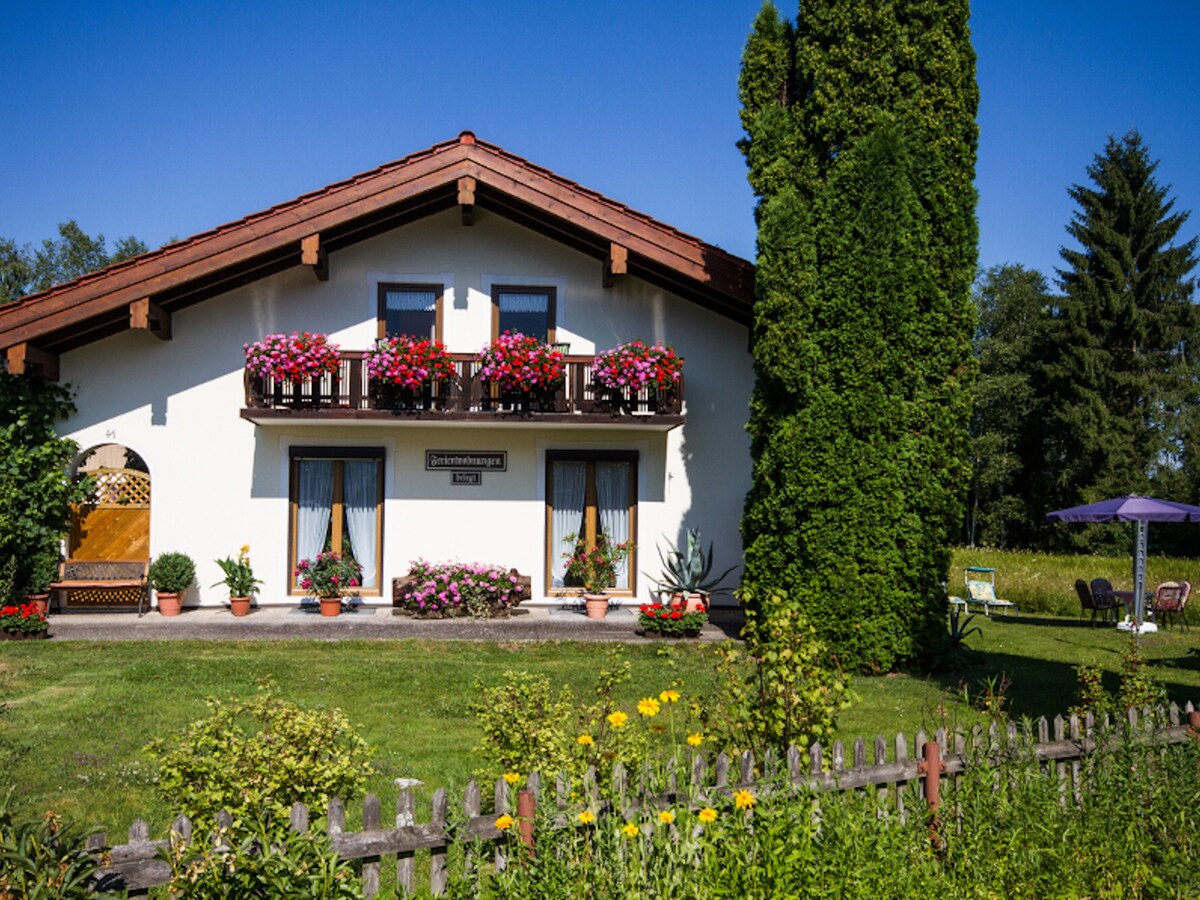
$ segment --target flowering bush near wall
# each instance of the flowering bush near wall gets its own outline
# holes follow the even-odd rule
[[[280,381],[303,382],[337,371],[340,358],[339,347],[329,342],[326,334],[293,332],[289,335],[281,333],[267,335],[260,340],[244,346],[247,370],[255,376]]]
[[[593,362],[593,377],[600,386],[613,390],[640,390],[647,387],[653,387],[659,390],[669,390],[680,379],[684,361],[670,346],[661,343],[648,345],[638,339],[595,355]]]
[[[562,353],[534,337],[518,333],[505,332],[483,349],[477,357],[480,366],[479,377],[483,382],[496,384],[502,392],[538,392],[556,389],[565,379],[565,369]]]
[[[394,605],[415,614],[435,618],[463,616],[486,617],[502,615],[530,597],[528,585],[518,574],[517,570],[485,563],[433,562],[420,559],[412,563],[407,579],[398,587],[394,597]]]

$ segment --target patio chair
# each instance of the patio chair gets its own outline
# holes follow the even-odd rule
[[[1003,608],[1007,616],[1009,608],[1015,610],[1019,616],[1019,609],[1015,602],[998,598],[995,593],[995,568],[969,567],[965,571],[965,582],[967,593],[967,604],[982,606],[985,616],[990,616],[990,608]]]
[[[1120,600],[1111,593],[1111,584],[1104,579],[1094,579],[1091,585],[1079,578],[1074,584],[1081,603],[1081,610],[1080,617],[1085,611],[1091,610],[1091,623],[1093,627],[1097,613],[1101,613],[1102,621],[1107,622],[1109,610],[1113,611],[1114,621],[1118,615],[1117,610],[1122,605]],[[1108,585],[1108,590],[1095,593],[1094,587],[1098,581]]]
[[[1173,582],[1165,582],[1157,587],[1151,608],[1157,620],[1165,626],[1169,626],[1170,620],[1174,618],[1178,621],[1182,630],[1187,630],[1185,610],[1191,587],[1190,582],[1179,583]]]

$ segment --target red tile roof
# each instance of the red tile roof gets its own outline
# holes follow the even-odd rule
[[[629,250],[629,274],[649,280],[743,323],[749,323],[753,296],[753,266],[748,262],[465,132],[453,139],[248,216],[24,298],[0,309],[0,348],[24,343],[52,353],[70,349],[128,327],[128,303],[148,297],[168,312],[300,263],[300,239],[319,232],[323,248],[332,251],[423,216],[458,205],[457,180],[465,175],[476,179],[475,205],[512,218],[603,260],[614,242]]]

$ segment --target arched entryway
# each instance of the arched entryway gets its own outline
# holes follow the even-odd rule
[[[148,468],[141,456],[131,449],[117,444],[102,444],[83,452],[73,474],[77,477],[90,477],[96,484],[88,502],[76,509],[68,541],[68,558],[77,560],[116,561],[144,561],[149,559],[150,544],[151,483]]]

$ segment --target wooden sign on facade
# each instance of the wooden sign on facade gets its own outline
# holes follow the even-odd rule
[[[482,473],[479,471],[453,471],[451,474],[451,484],[457,486],[463,485],[478,486],[482,484]]]
[[[507,471],[507,451],[426,450],[425,467],[428,471],[446,470],[475,471]]]

